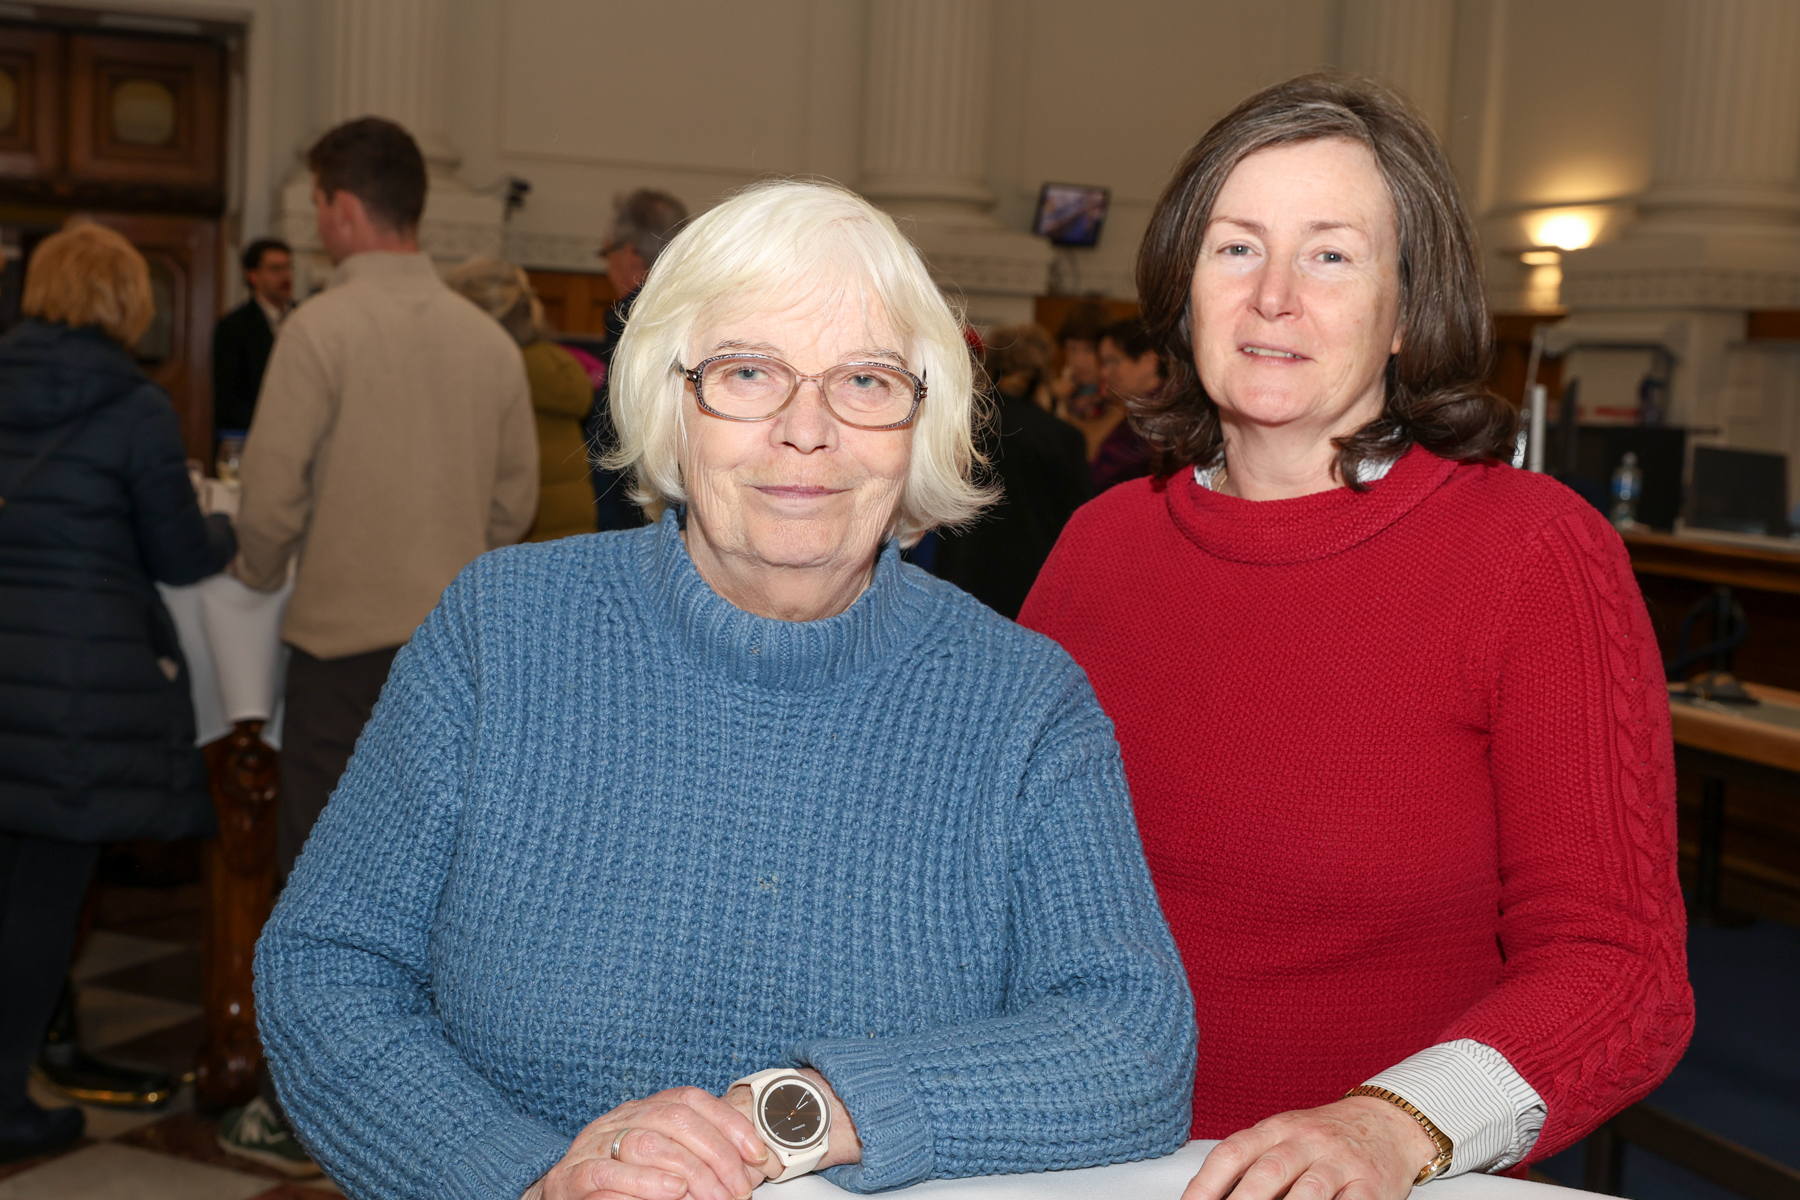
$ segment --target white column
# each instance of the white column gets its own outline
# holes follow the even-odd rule
[[[986,165],[987,88],[992,18],[990,0],[873,0],[869,10],[868,69],[865,102],[864,173],[863,191],[874,200],[904,204],[913,214],[927,208],[979,217],[994,201],[982,181]]]
[[[1800,0],[1662,0],[1657,132],[1651,184],[1638,199],[1639,218],[1618,240],[1564,254],[1561,299],[1571,312],[1560,336],[1593,340],[1657,339],[1676,355],[1671,412],[1673,423],[1715,429],[1726,424],[1721,399],[1749,309],[1800,307],[1800,68]],[[1584,404],[1631,406],[1632,399],[1617,388],[1611,396],[1582,394]],[[1579,352],[1565,365],[1565,379],[1584,370]]]
[[[1664,0],[1657,131],[1653,183],[1640,202],[1642,235],[1679,230],[1759,229],[1770,233],[1800,225],[1800,4],[1792,0]]]
[[[1046,291],[1051,250],[1040,238],[1001,227],[989,214],[995,200],[985,185],[993,20],[992,0],[869,0],[861,192],[906,221],[903,226],[921,248],[941,286],[966,298],[970,320],[978,325],[1031,319],[1032,298]]]
[[[1342,0],[1338,63],[1346,70],[1378,78],[1406,95],[1443,138],[1448,132],[1455,9],[1454,0]]]
[[[458,158],[445,133],[448,60],[448,0],[320,0],[319,46],[324,62],[324,115],[326,127],[367,115],[383,116],[405,126],[418,141],[434,173],[453,171]]]
[[[362,116],[381,116],[402,125],[418,141],[430,174],[430,187],[419,231],[421,247],[443,266],[451,265],[474,254],[502,254],[505,204],[498,196],[475,193],[454,174],[460,157],[448,135],[449,0],[316,0],[317,72],[322,82],[317,133]],[[321,282],[326,268],[316,234],[311,204],[311,178],[302,162],[281,193],[279,227],[301,253],[297,289],[301,295]]]

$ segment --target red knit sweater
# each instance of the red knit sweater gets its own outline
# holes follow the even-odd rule
[[[1151,870],[1191,978],[1201,1036],[1192,1135],[1220,1138],[1275,1113],[1327,1103],[1381,1070],[1432,1044],[1468,1037],[1497,1048],[1547,1102],[1548,1120],[1531,1159],[1557,1152],[1662,1081],[1685,1047],[1693,1022],[1676,867],[1674,775],[1666,690],[1653,634],[1621,540],[1591,508],[1553,480],[1500,466],[1452,464],[1415,448],[1365,494],[1344,490],[1261,504],[1209,492],[1184,471],[1163,485],[1142,479],[1115,488],[1076,513],[1042,572],[1019,620],[1059,641],[1084,667],[1117,731]]]

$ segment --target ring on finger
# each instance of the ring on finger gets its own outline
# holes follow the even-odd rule
[[[621,1147],[624,1139],[632,1130],[628,1127],[620,1129],[612,1140],[609,1153],[611,1159],[621,1162]]]

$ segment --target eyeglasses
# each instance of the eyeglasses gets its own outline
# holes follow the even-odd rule
[[[865,430],[892,430],[910,426],[928,390],[925,380],[900,367],[878,362],[851,362],[839,364],[819,374],[804,375],[778,357],[756,354],[736,354],[711,357],[690,368],[675,367],[692,383],[700,409],[721,419],[756,423],[774,418],[790,404],[805,381],[817,382],[828,409],[841,424]]]

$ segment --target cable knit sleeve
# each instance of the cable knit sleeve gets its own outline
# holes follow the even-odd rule
[[[379,704],[257,947],[255,972],[258,1024],[283,1106],[308,1151],[351,1196],[431,1199],[518,1196],[565,1153],[571,1139],[519,1111],[448,1042],[434,1004],[428,947],[440,895],[452,858],[471,753],[474,701],[465,652],[460,580],[399,656]]]
[[[1536,1161],[1562,1150],[1660,1083],[1679,1059],[1693,1028],[1693,1000],[1686,974],[1684,909],[1676,874],[1675,772],[1665,682],[1653,633],[1621,539],[1585,505],[1543,526],[1495,619],[1495,634],[1476,669],[1488,680],[1501,883],[1499,939],[1506,961],[1498,987],[1456,1021],[1442,1039],[1471,1038],[1497,1049],[1545,1100],[1548,1121],[1529,1157]]]
[[[1012,856],[1009,928],[1012,949],[1005,1015],[977,1022],[884,1039],[820,1039],[794,1047],[792,1061],[820,1069],[843,1100],[864,1142],[861,1164],[827,1169],[827,1179],[853,1192],[875,1191],[930,1179],[1075,1168],[1164,1155],[1182,1146],[1187,1136],[1196,1033],[1186,975],[1156,899],[1139,842],[1116,742],[1085,681],[1073,679],[1036,742],[1018,799],[1024,814]]]

